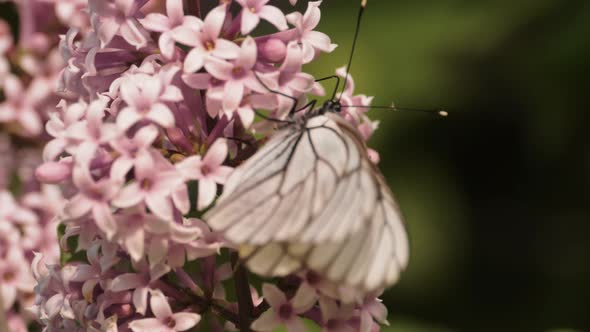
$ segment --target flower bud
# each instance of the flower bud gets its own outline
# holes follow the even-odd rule
[[[35,176],[40,182],[53,184],[61,182],[67,179],[71,176],[71,165],[65,162],[61,162],[49,161],[51,162],[46,162],[39,166],[35,171]]]
[[[259,46],[259,50],[261,57],[269,61],[278,63],[282,61],[286,57],[287,48],[284,42],[275,38],[271,38]]]

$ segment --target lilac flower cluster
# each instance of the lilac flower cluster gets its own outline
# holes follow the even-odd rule
[[[294,103],[275,91],[292,96],[303,106],[308,94],[321,95],[325,92],[312,75],[302,71],[302,66],[336,47],[327,35],[315,30],[320,20],[320,1],[308,2],[306,12],[285,14],[268,0],[194,1],[185,9],[182,0],[70,0],[22,2],[34,6],[52,5],[58,19],[69,27],[58,42],[61,58],[51,70],[36,68],[28,87],[12,74],[2,75],[3,61],[0,55],[0,75],[4,82],[6,117],[0,110],[0,121],[20,126],[24,132],[34,136],[42,132],[41,120],[50,139],[42,152],[43,163],[35,171],[36,178],[46,185],[59,185],[65,201],[40,199],[56,216],[62,228],[60,243],[63,252],[61,264],[50,260],[46,251],[35,256],[31,273],[37,281],[35,303],[32,310],[47,331],[186,331],[205,321],[211,331],[254,329],[267,332],[282,324],[290,331],[305,331],[301,317],[315,322],[326,331],[377,331],[386,322],[387,311],[374,294],[360,297],[354,290],[331,283],[310,271],[262,284],[262,298],[248,280],[243,267],[235,263],[237,254],[232,245],[198,218],[214,201],[233,168],[251,156],[272,132],[275,124],[255,116],[259,109],[274,119],[286,118]],[[378,125],[365,115],[366,108],[346,107],[342,115],[368,139]],[[351,77],[341,97],[342,105],[370,105],[371,98],[355,94]],[[49,89],[30,88],[35,79],[57,81],[57,95]],[[277,32],[258,34],[260,21],[264,21]],[[233,281],[236,296],[225,291]],[[379,155],[371,150],[370,157],[377,163]],[[22,214],[10,211],[9,219]],[[203,13],[201,5],[214,8]],[[344,67],[336,73],[345,78]],[[62,98],[51,103],[47,98]],[[31,98],[23,97],[31,89]]]

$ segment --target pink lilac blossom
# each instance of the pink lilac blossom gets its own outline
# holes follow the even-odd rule
[[[276,128],[273,122],[254,117],[260,109],[277,118],[286,118],[294,102],[269,90],[277,90],[296,99],[301,107],[310,94],[323,95],[323,88],[302,68],[322,53],[329,53],[336,47],[327,35],[315,30],[321,18],[320,1],[308,2],[305,13],[279,11],[279,1],[259,0],[212,1],[212,10],[179,0],[113,0],[19,1],[22,27],[15,45],[9,25],[0,20],[0,87],[5,97],[0,103],[0,150],[20,157],[15,160],[0,160],[11,168],[0,170],[0,292],[14,330],[22,330],[34,315],[45,331],[184,331],[211,322],[208,330],[271,330],[282,324],[290,331],[303,331],[301,317],[314,321],[326,331],[376,331],[388,313],[373,293],[365,297],[306,271],[284,278],[277,284],[264,283],[261,297],[249,282],[244,267],[234,262],[238,250],[198,218],[214,201],[234,167],[247,160]],[[367,140],[378,126],[365,115],[366,109],[347,106],[369,106],[372,98],[355,95],[351,77],[341,97],[345,117]],[[262,19],[276,29],[268,35],[255,33]],[[32,149],[23,149],[12,143],[12,138],[32,141]],[[247,322],[242,321],[244,300],[254,305]],[[235,283],[238,300],[231,298],[225,289]],[[21,181],[19,192],[9,186],[16,175]],[[50,8],[52,13],[39,20],[33,19]],[[15,261],[29,261],[33,265],[15,265]],[[368,151],[372,159],[379,160],[375,151]]]

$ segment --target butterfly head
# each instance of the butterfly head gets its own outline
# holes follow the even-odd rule
[[[329,100],[325,101],[320,110],[320,114],[323,114],[327,112],[340,113],[342,109],[342,106],[339,100]]]

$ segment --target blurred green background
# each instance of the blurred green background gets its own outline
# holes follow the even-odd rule
[[[587,106],[590,66],[590,2],[554,0],[488,1],[451,0],[393,1],[369,0],[352,69],[358,92],[376,96],[374,105],[389,105],[393,100],[397,106],[447,109],[450,114],[447,119],[423,115],[372,110],[370,116],[381,121],[380,128],[369,143],[381,153],[381,168],[402,207],[410,233],[412,252],[410,265],[399,284],[385,294],[385,301],[390,311],[392,331],[543,331],[563,329],[590,330],[590,200],[590,118]],[[339,47],[333,54],[323,56],[306,70],[318,77],[331,74],[334,68],[345,64],[350,49],[358,5],[356,0],[325,0],[322,5],[322,22],[318,30],[328,33]]]

